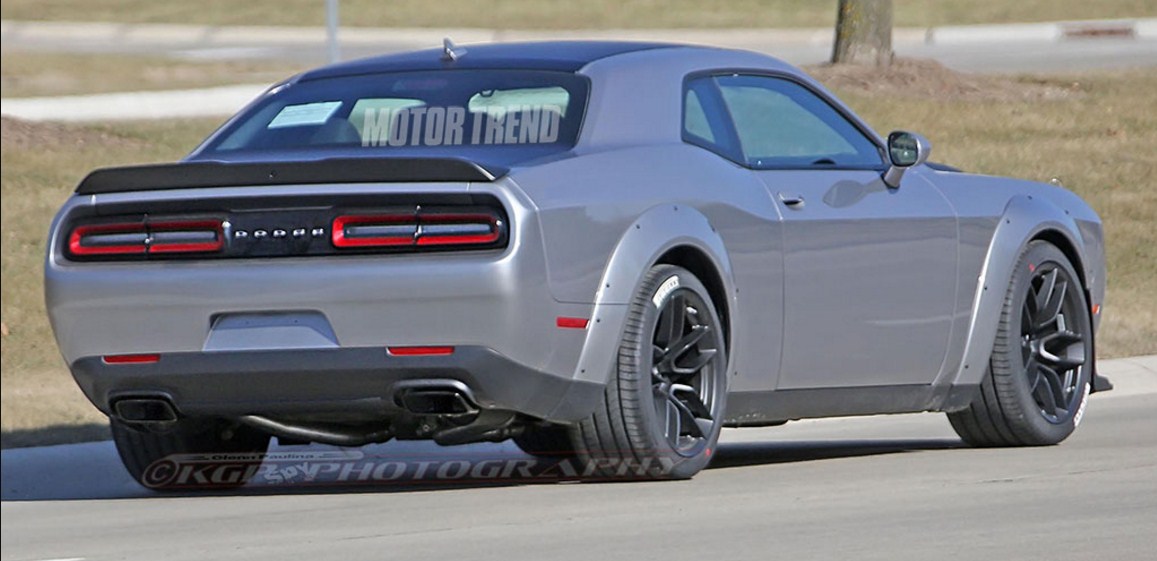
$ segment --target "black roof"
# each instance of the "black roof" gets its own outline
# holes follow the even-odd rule
[[[384,72],[451,69],[524,69],[566,71],[573,72],[596,60],[621,54],[651,49],[676,47],[681,45],[662,43],[609,41],[551,41],[542,42],[502,43],[458,46],[467,52],[455,61],[443,60],[441,48],[386,55],[331,65],[307,72],[300,77],[302,81],[323,78]]]

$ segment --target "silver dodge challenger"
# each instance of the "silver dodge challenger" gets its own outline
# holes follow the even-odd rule
[[[927,160],[931,143],[913,132],[879,135],[816,81],[794,66],[757,53],[683,45],[615,42],[551,42],[458,47],[448,42],[443,48],[342,63],[303,73],[269,89],[178,163],[95,170],[83,180],[52,224],[45,274],[47,307],[58,344],[81,390],[110,419],[115,442],[129,473],[146,484],[148,467],[174,454],[263,454],[272,440],[354,446],[397,439],[430,439],[444,445],[512,439],[530,455],[579,457],[596,477],[689,478],[709,464],[723,427],[767,426],[814,417],[944,411],[964,442],[977,446],[1052,445],[1065,439],[1080,423],[1090,392],[1112,388],[1095,370],[1094,338],[1106,289],[1102,222],[1085,202],[1060,186],[971,174]]]

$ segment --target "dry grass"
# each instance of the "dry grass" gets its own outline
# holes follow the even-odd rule
[[[36,430],[58,426],[44,435],[65,440],[90,437],[94,433],[91,427],[75,432],[60,427],[80,427],[105,421],[73,383],[55,346],[44,309],[42,283],[43,258],[48,225],[52,216],[86,172],[96,167],[137,162],[173,160],[180,157],[218,124],[208,121],[118,124],[87,127],[23,123],[3,118],[0,133],[0,187],[3,240],[0,264],[2,307],[0,391],[0,427],[3,447],[36,441]]]
[[[1105,222],[1108,268],[1108,294],[1098,344],[1099,357],[1119,357],[1157,353],[1157,185],[1157,112],[1153,111],[1152,91],[1157,91],[1157,73],[1145,69],[1132,72],[1076,75],[1065,77],[981,78],[965,76],[963,81],[988,83],[985,90],[956,95],[950,80],[944,79],[941,87],[950,93],[936,96],[904,96],[887,87],[882,95],[875,86],[855,87],[855,80],[838,82],[835,90],[880,132],[901,129],[919,131],[934,144],[933,159],[979,173],[1013,176],[1040,181],[1056,178],[1091,204]],[[938,89],[935,84],[915,83],[910,90]]]
[[[241,83],[272,83],[305,69],[305,65],[282,61],[248,60],[200,62],[175,60],[170,58],[104,54],[95,55],[4,51],[0,56],[0,94],[4,97],[18,97],[191,88]]]
[[[826,27],[835,24],[836,0],[729,0],[723,3],[698,0],[446,0],[434,2],[422,0],[397,0],[385,3],[375,0],[340,0],[342,25],[402,27],[461,27],[514,29],[716,27]],[[324,25],[324,0],[204,0],[194,3],[171,0],[6,0],[0,8],[3,19],[191,23],[221,25]],[[1055,20],[1139,17],[1157,16],[1157,5],[1149,0],[894,0],[895,25],[921,27],[951,24],[1050,21]]]
[[[922,132],[936,144],[934,159],[984,173],[1047,180],[1057,176],[1097,208],[1107,226],[1109,268],[1109,292],[1099,344],[1101,357],[1157,354],[1157,229],[1152,226],[1157,213],[1157,112],[1152,111],[1151,92],[1157,91],[1157,74],[1143,71],[1063,77],[1014,79],[962,76],[933,68],[914,73],[902,68],[886,81],[900,83],[902,88],[863,78],[853,71],[817,69],[855,109],[881,131],[903,128]],[[4,119],[0,152],[2,205],[2,385],[0,415],[4,446],[90,438],[105,434],[93,425],[103,419],[74,386],[54,346],[43,308],[41,273],[47,223],[82,175],[97,166],[176,159],[215,127],[215,122],[124,123],[82,127],[20,123]]]

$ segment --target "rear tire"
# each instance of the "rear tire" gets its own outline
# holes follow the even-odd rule
[[[550,425],[529,425],[524,428],[523,432],[512,439],[519,448],[527,454],[543,458],[555,458],[570,457],[575,454],[575,448],[570,436],[569,428],[565,426],[552,424]]]
[[[682,479],[691,477],[708,465],[719,439],[725,407],[727,379],[727,353],[722,324],[705,286],[690,271],[670,265],[658,265],[648,271],[632,301],[618,353],[617,367],[606,387],[602,406],[590,417],[571,427],[570,433],[585,471],[594,477],[625,479]]]
[[[967,444],[981,447],[1051,445],[1061,442],[1077,428],[1084,413],[1090,388],[1092,349],[1092,327],[1085,295],[1076,272],[1062,251],[1047,242],[1034,241],[1022,252],[1006,295],[990,360],[978,394],[968,408],[947,414],[954,429]]]
[[[268,448],[271,436],[251,428],[214,419],[183,419],[164,429],[137,428],[114,419],[110,421],[113,439],[123,464],[131,476],[140,484],[153,490],[171,490],[197,488],[227,489],[241,487],[246,483]],[[211,480],[207,483],[198,478],[180,477],[181,467],[193,465]],[[229,459],[200,458],[193,463],[182,464],[180,455],[200,455],[228,454],[234,456]]]

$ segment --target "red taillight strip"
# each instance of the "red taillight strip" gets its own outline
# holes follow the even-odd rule
[[[106,355],[102,357],[102,361],[107,364],[146,364],[159,362],[160,358],[160,354],[125,354],[123,355]]]
[[[139,222],[84,225],[75,227],[69,237],[68,250],[74,256],[130,255],[157,253],[183,253],[220,251],[224,246],[223,222],[219,220],[196,220],[150,221],[143,220]],[[199,242],[156,242],[151,239],[153,232],[183,232],[181,231],[212,232],[215,238],[211,241]],[[139,243],[107,245],[84,245],[84,241],[87,236],[117,234],[135,234],[143,234],[148,238]]]
[[[343,215],[334,219],[331,237],[333,245],[340,248],[352,247],[406,246],[414,244],[414,236],[386,236],[364,237],[351,237],[346,234],[345,230],[347,226],[365,225],[383,225],[406,224],[414,221],[414,216],[409,214],[380,214],[376,215]]]
[[[418,217],[421,224],[486,224],[489,228],[489,234],[432,234],[420,231],[417,240],[417,245],[455,245],[488,244],[497,241],[500,236],[499,220],[497,216],[486,214],[423,214]]]
[[[501,220],[496,214],[478,213],[426,213],[416,210],[411,213],[393,214],[341,215],[333,220],[331,237],[334,247],[343,248],[469,245],[482,245],[494,243],[501,238],[502,230]],[[380,225],[413,225],[415,234],[404,236],[352,236],[345,231],[348,226],[367,226]],[[460,234],[456,233],[442,234],[424,231],[421,226],[428,225],[471,225],[484,226],[488,232],[483,234],[477,233]]]
[[[185,242],[169,243],[153,241],[149,246],[149,253],[176,253],[199,252],[211,252],[220,250],[224,247],[223,221],[215,220],[196,221],[148,222],[149,232],[167,232],[212,230],[215,234],[215,240],[204,242]]]
[[[388,354],[392,356],[445,356],[452,355],[455,348],[452,346],[392,346],[387,348]]]
[[[143,241],[139,244],[111,245],[103,246],[83,246],[82,241],[85,236],[97,234],[118,234],[147,233],[144,222],[125,223],[90,225],[78,226],[72,232],[69,238],[69,251],[75,255],[109,255],[142,254],[147,253],[147,246]]]

